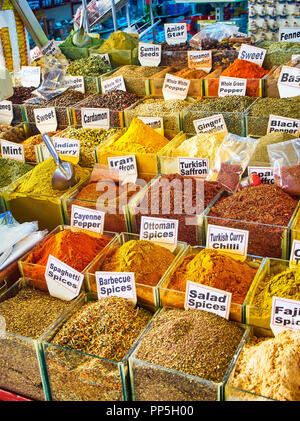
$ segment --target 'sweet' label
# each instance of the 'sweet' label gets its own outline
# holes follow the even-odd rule
[[[34,111],[35,123],[37,127],[41,133],[44,133],[48,131],[56,131],[57,127],[57,121],[55,107],[50,107],[48,108],[39,108],[32,110]]]

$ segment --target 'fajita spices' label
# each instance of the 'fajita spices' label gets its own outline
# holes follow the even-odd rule
[[[238,59],[240,59],[255,63],[259,65],[260,66],[262,66],[266,53],[266,50],[247,44],[242,44],[239,52]]]
[[[187,281],[185,299],[185,309],[192,309],[203,310],[212,313],[216,314],[228,320],[229,318],[231,299],[232,294],[228,292],[208,286],[189,281]]]
[[[288,133],[293,134],[296,136],[300,134],[300,120],[274,115],[270,115],[268,124],[267,133],[268,134],[275,132],[284,132]]]
[[[129,182],[133,182],[133,184],[136,180],[138,175],[136,159],[135,155],[124,155],[126,156],[109,157],[107,158],[109,167],[114,170],[118,171],[121,175],[126,177],[126,181]]]
[[[95,129],[99,128],[108,129],[110,125],[110,116],[109,109],[99,108],[81,108],[81,113],[82,127],[85,128]]]
[[[288,41],[295,42],[300,42],[300,28],[282,27],[279,30],[279,41],[284,42]]]
[[[218,250],[226,252],[226,251],[232,254],[236,254],[246,256],[247,254],[248,245],[249,231],[208,224],[207,230],[206,247],[210,249]]]
[[[191,176],[205,178],[207,177],[209,170],[209,159],[207,158],[203,158],[183,157],[179,157],[178,160],[178,174],[182,176]]]
[[[172,45],[184,43],[187,41],[187,27],[186,23],[166,23],[168,24],[164,24],[165,38],[167,44]]]
[[[300,266],[300,241],[296,240],[293,240],[292,248],[290,256],[290,261],[289,266],[292,268],[299,268]]]
[[[137,302],[136,290],[135,281],[135,276],[134,272],[103,272],[99,271],[95,273],[97,287],[98,299],[114,296],[121,297],[126,299],[131,300],[135,303]]]
[[[259,177],[263,185],[264,184],[273,184],[275,183],[273,169],[272,167],[262,167],[252,166],[248,166],[248,173],[249,177],[251,174],[257,174]]]
[[[228,133],[227,127],[222,114],[217,114],[219,115],[215,115],[208,117],[196,120],[193,121],[194,126],[197,134],[206,133]]]
[[[220,76],[219,81],[218,96],[221,97],[232,95],[245,96],[246,91],[247,79],[230,77]]]
[[[295,97],[300,95],[300,70],[296,67],[282,66],[281,72],[278,79],[278,87],[279,93],[281,98]]]
[[[176,99],[180,99],[184,100],[187,96],[190,84],[190,80],[189,80],[176,76],[167,73],[165,77],[163,86],[162,90],[164,98],[164,100]]]
[[[11,101],[10,101],[5,100],[0,102],[0,123],[10,125],[13,119],[13,105]]]
[[[136,118],[138,118],[142,121],[147,125],[151,127],[155,130],[162,135],[164,135],[163,117],[143,117],[139,116]]]
[[[138,58],[141,65],[142,66],[149,66],[156,67],[160,64],[161,60],[161,45],[142,43],[140,41],[138,48]]]
[[[210,71],[212,67],[212,53],[210,50],[206,51],[204,50],[200,50],[202,51],[187,51],[188,57],[188,67],[192,69],[196,69],[201,70],[208,72],[210,72]]]
[[[152,241],[173,250],[177,247],[178,225],[178,220],[141,216],[140,240],[145,240]]]
[[[105,212],[83,207],[75,205],[72,205],[71,212],[71,228],[77,228],[101,234],[103,233],[105,216]]]
[[[275,336],[279,333],[285,330],[291,330],[300,331],[300,301],[292,300],[273,296],[272,300],[271,321],[270,326]]]
[[[121,75],[105,80],[101,80],[102,90],[104,94],[115,90],[119,90],[126,91],[126,88],[124,80],[123,75]]]
[[[1,153],[3,158],[8,158],[16,160],[23,162],[25,162],[24,147],[22,144],[12,142],[1,139]]]
[[[51,107],[47,108],[38,108],[33,110],[34,112],[35,123],[38,129],[41,133],[44,133],[50,131],[56,131],[57,129],[57,119],[56,114],[55,107]]]

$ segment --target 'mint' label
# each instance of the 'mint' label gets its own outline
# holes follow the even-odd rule
[[[275,336],[282,331],[287,330],[300,330],[300,301],[292,300],[273,296],[272,301],[271,321],[270,326]]]
[[[37,127],[41,133],[44,133],[48,131],[56,131],[57,127],[57,120],[56,116],[55,107],[51,107],[47,108],[39,108],[32,110],[34,111],[35,123]]]
[[[174,45],[176,44],[185,43],[187,40],[187,27],[186,23],[169,23],[165,24],[164,23],[165,38],[166,42],[170,45]]]
[[[165,100],[174,99],[182,99],[184,100],[187,96],[190,84],[190,80],[185,79],[177,76],[172,75],[167,73],[165,77],[162,92],[163,90],[163,95]]]
[[[141,43],[140,41],[139,46],[138,55],[139,61],[142,66],[149,66],[156,67],[160,64],[161,60],[161,45],[150,44],[146,43]]]
[[[300,120],[283,117],[282,116],[270,115],[268,125],[267,134],[275,132],[283,132],[290,133],[295,135],[299,135],[300,133]]]
[[[107,158],[109,167],[112,169],[116,170],[121,174],[126,176],[126,181],[128,181],[135,182],[137,178],[138,175],[136,159],[135,155],[126,155],[128,156],[109,157]]]
[[[137,117],[147,125],[151,127],[159,133],[163,135],[164,135],[163,118],[161,117],[139,117],[139,116]]]
[[[0,123],[10,125],[12,120],[13,120],[13,105],[11,101],[10,101],[5,100],[0,102]]]
[[[290,258],[290,267],[294,268],[295,267],[300,267],[300,241],[296,240],[293,240],[292,248]]]
[[[190,176],[206,178],[208,174],[209,170],[209,159],[207,158],[201,158],[183,157],[179,157],[178,160],[178,173],[182,176]]]
[[[21,83],[23,87],[35,87],[37,88],[40,84],[40,72],[41,68],[38,66],[22,66],[21,69]]]
[[[101,82],[102,88],[103,93],[107,93],[115,90],[119,90],[126,91],[126,89],[124,79],[122,75],[121,76],[117,76],[106,80],[102,80]]]
[[[194,126],[197,134],[204,133],[218,133],[222,132],[224,133],[228,133],[227,127],[222,114],[218,114],[220,115],[215,115],[208,117],[196,120],[193,121]]]
[[[155,242],[167,247],[171,249],[175,249],[177,244],[178,228],[178,220],[151,217],[141,216],[140,240],[146,240]]]
[[[212,67],[212,53],[209,49],[209,51],[202,50],[200,51],[188,51],[188,66],[189,68],[193,68],[201,70],[208,72],[210,72],[210,71]]]
[[[109,109],[99,108],[82,108],[81,111],[82,127],[85,128],[95,128],[95,129],[99,128],[108,129],[110,124],[110,118]]]
[[[231,300],[231,293],[221,290],[200,284],[195,283],[187,280],[186,292],[185,297],[185,309],[192,309],[203,310],[212,313],[216,314],[228,320],[229,316]]]
[[[298,96],[300,95],[300,70],[296,67],[282,66],[282,69],[278,79],[278,87],[279,93],[281,98],[284,98]]]
[[[258,64],[260,66],[262,66],[265,57],[266,51],[267,50],[263,49],[250,45],[246,44],[242,44],[239,52],[238,59],[242,59],[251,62]]]
[[[226,96],[233,95],[245,96],[246,91],[247,79],[239,78],[228,77],[220,76],[219,81],[218,96],[222,97]]]
[[[255,174],[256,174],[259,176],[262,183],[263,184],[273,184],[275,183],[274,178],[273,168],[271,167],[264,167],[248,166],[248,175]]]
[[[90,231],[95,232],[99,234],[103,233],[104,222],[105,216],[105,212],[100,211],[79,206],[75,205],[72,205],[71,214],[71,227]]]
[[[50,295],[68,301],[74,298],[79,294],[84,277],[84,275],[56,258],[50,254],[48,259],[47,266],[45,272],[45,277],[46,281],[49,291]]]
[[[285,28],[281,27],[279,30],[279,41],[284,42],[289,41],[296,42],[300,42],[300,28]]]
[[[20,161],[25,162],[24,150],[24,146],[21,144],[8,141],[7,141],[3,139],[1,141],[1,149],[2,157],[4,158],[8,158]]]
[[[80,92],[85,93],[84,77],[82,76],[71,76],[69,75],[65,77],[65,83],[68,88],[69,89],[76,90]]]
[[[99,272],[101,271],[95,273],[96,279],[97,289],[98,295],[98,299],[113,296],[121,297],[130,300],[134,301],[136,303],[137,299],[136,294],[135,277],[134,272]]]
[[[235,254],[246,256],[248,247],[248,242],[249,232],[245,230],[241,230],[220,226],[208,224],[207,236],[206,243],[206,247],[210,249],[225,251]]]

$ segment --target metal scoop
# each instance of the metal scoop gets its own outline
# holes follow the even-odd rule
[[[53,189],[58,190],[66,190],[75,184],[75,178],[74,167],[72,163],[66,162],[60,159],[48,133],[42,134],[42,138],[55,162],[57,164],[57,168],[54,173],[52,179],[52,185]]]

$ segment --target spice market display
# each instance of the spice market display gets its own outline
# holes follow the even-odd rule
[[[291,1],[223,2],[217,9],[214,2],[146,2],[145,8],[136,0],[126,2],[92,1],[75,4],[50,2],[36,14],[32,0],[16,9],[11,0],[3,0],[0,11],[0,401],[129,401],[133,402],[262,401],[300,401],[300,64],[299,3]],[[64,21],[57,23],[64,5]],[[47,13],[56,5],[50,20]]]

